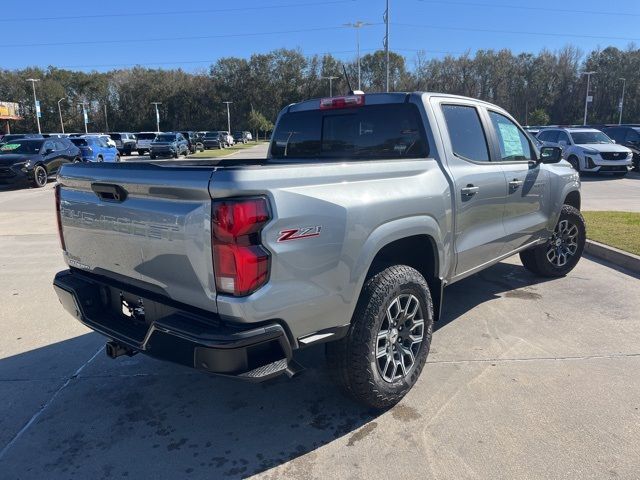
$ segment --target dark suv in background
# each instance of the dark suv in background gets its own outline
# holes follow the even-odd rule
[[[171,132],[167,133],[159,133],[150,145],[150,159],[154,159],[157,157],[170,157],[177,158],[181,155],[187,156],[189,153],[188,143],[182,133],[178,132]]]
[[[618,144],[622,145],[630,149],[633,154],[633,167],[635,171],[640,171],[640,125],[621,125],[617,126],[607,126],[600,129]]]
[[[132,133],[127,133],[121,132],[117,133],[115,132],[108,134],[110,138],[114,141],[118,150],[120,154],[125,155],[131,155],[133,151],[137,151],[137,140],[136,136]]]
[[[191,131],[183,131],[181,132],[188,144],[189,152],[195,154],[198,148],[203,149],[200,138],[197,132]]]
[[[210,131],[205,133],[204,137],[202,139],[203,145],[205,149],[212,149],[214,148],[221,149],[225,147],[225,140],[221,132],[215,131]]]

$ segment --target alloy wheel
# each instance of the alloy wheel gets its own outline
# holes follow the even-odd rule
[[[383,379],[390,383],[394,382],[407,376],[415,364],[416,358],[424,338],[424,320],[422,308],[417,297],[411,294],[400,294],[388,306],[376,338],[376,360],[378,371]]]
[[[546,255],[549,262],[556,267],[560,268],[566,265],[570,258],[574,256],[578,249],[578,240],[579,230],[577,226],[565,219],[558,222],[553,235],[548,244]]]

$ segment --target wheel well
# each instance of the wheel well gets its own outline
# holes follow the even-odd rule
[[[564,201],[564,205],[565,204],[572,206],[578,210],[580,210],[581,204],[581,200],[580,193],[577,191],[571,191],[567,196]]]
[[[434,319],[436,320],[440,317],[442,292],[442,282],[439,276],[439,260],[437,247],[433,238],[427,235],[416,235],[391,242],[378,251],[371,264],[366,278],[369,278],[390,265],[406,265],[412,267],[422,274],[429,286],[434,306]]]

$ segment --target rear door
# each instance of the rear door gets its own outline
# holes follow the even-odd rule
[[[125,282],[199,308],[215,312],[215,290],[211,253],[211,198],[208,190],[212,167],[174,167],[137,163],[131,164],[91,163],[65,165],[59,173],[61,218],[66,251],[65,259],[71,267]],[[108,194],[109,189],[116,189],[121,194],[118,201]]]
[[[516,123],[501,112],[489,109],[487,111],[491,126],[491,133],[494,156],[503,169],[507,184],[507,194],[504,211],[503,222],[506,233],[507,249],[512,250],[519,248],[541,237],[544,233],[549,220],[551,206],[549,202],[550,198],[550,190],[549,173],[543,165],[536,162],[536,153],[528,137]]]
[[[477,107],[475,103],[458,100],[434,98],[434,111],[442,132],[448,132],[443,136],[447,165],[454,182],[453,191],[455,198],[455,215],[454,242],[457,259],[455,274],[462,275],[469,273],[476,268],[499,257],[503,249],[505,233],[502,221],[506,194],[506,184],[503,171],[499,162],[494,162],[492,151],[489,147],[486,116]]]

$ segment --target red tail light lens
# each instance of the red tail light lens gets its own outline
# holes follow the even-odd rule
[[[61,247],[63,251],[66,251],[66,247],[62,228],[61,215],[61,208],[60,189],[61,187],[59,183],[55,187],[55,202],[56,214],[57,226]]]
[[[365,102],[365,95],[348,95],[350,96],[332,97],[322,98],[320,101],[320,110],[330,109],[334,109],[356,107],[364,106]]]
[[[265,198],[252,198],[250,199],[226,200],[214,201],[212,207],[212,249],[216,287],[219,292],[239,296],[249,295],[265,284],[268,279],[270,258],[269,253],[261,244],[260,233],[263,227],[270,219],[268,204]]]

